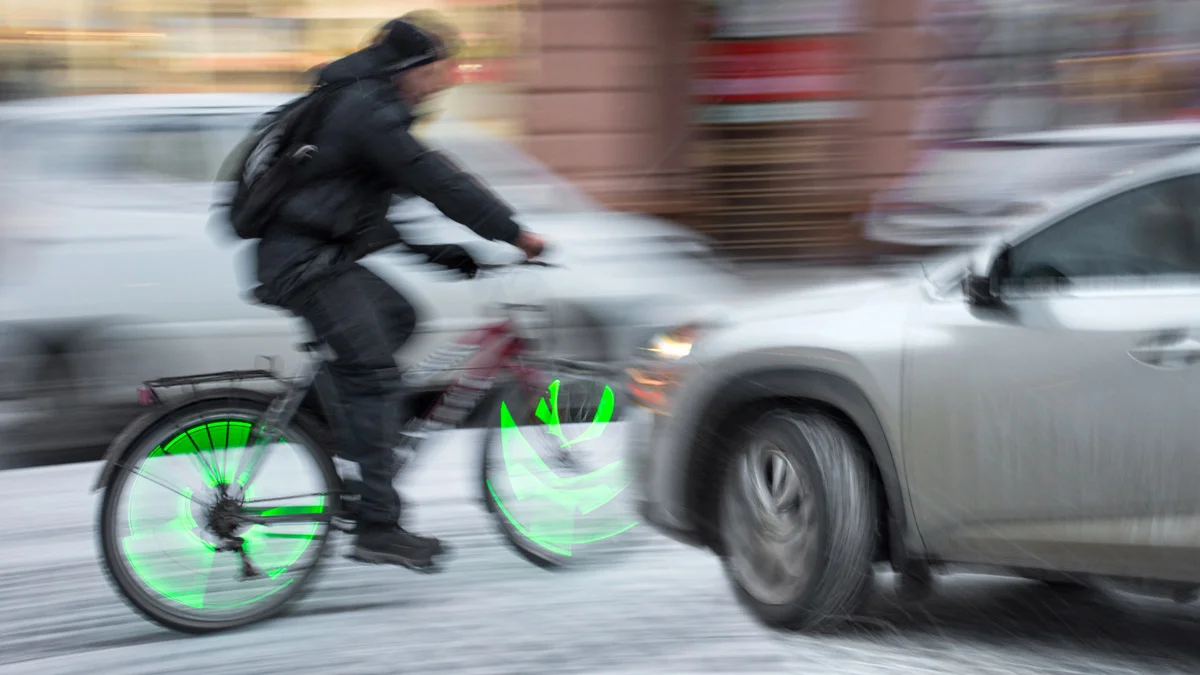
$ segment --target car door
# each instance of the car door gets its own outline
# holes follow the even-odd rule
[[[1196,577],[1200,539],[1200,452],[1195,441],[1200,412],[1200,261],[1196,232],[1200,183],[1194,175],[1145,185],[1089,206],[1015,243],[1006,256],[1001,306],[986,309],[966,303],[960,291],[924,303],[914,314],[905,373],[905,463],[920,531],[933,552],[949,560],[1070,569],[1106,573]]]

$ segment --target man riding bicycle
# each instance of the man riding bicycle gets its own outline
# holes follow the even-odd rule
[[[441,265],[474,276],[478,266],[461,247],[407,245],[386,217],[395,194],[418,196],[486,239],[508,242],[535,258],[543,248],[542,238],[519,228],[511,211],[501,200],[442,155],[426,147],[410,133],[418,105],[452,85],[455,56],[460,40],[456,31],[431,12],[415,12],[384,25],[373,44],[328,65],[319,72],[318,85],[338,85],[311,142],[320,150],[298,171],[257,246],[258,295],[264,302],[282,307],[306,320],[316,337],[336,353],[330,369],[342,398],[356,447],[342,449],[361,466],[357,535],[353,557],[368,562],[395,564],[418,569],[432,568],[443,547],[436,538],[414,535],[400,526],[401,500],[392,483],[400,468],[394,450],[405,417],[401,375],[394,356],[412,334],[418,320],[413,307],[395,288],[356,262],[368,253],[399,243]]]

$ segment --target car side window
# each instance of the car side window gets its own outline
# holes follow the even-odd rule
[[[141,175],[148,178],[176,182],[208,182],[217,180],[221,162],[249,130],[254,120],[252,116],[233,114],[193,115],[164,116],[130,129],[129,143],[123,144],[126,173]]]
[[[202,180],[207,171],[209,162],[205,144],[205,128],[200,120],[162,118],[136,126],[129,130],[127,142],[119,145],[117,159],[122,173],[155,181],[180,182],[190,182]]]
[[[235,145],[247,134],[256,118],[254,114],[235,112],[208,114],[135,115],[78,120],[34,121],[13,132],[6,157],[13,164],[19,163],[24,174],[109,181],[141,180],[174,183],[207,183],[215,179],[222,162]]]
[[[1081,210],[1016,244],[1009,253],[1006,281],[1018,287],[1045,284],[1060,284],[1089,279],[1108,279],[1163,277],[1200,274],[1200,249],[1197,238],[1197,223],[1200,218],[1200,177],[1190,176],[1163,181],[1133,189]]]

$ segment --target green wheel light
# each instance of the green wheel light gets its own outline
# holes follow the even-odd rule
[[[504,467],[513,502],[537,504],[547,511],[535,518],[520,518],[515,515],[512,502],[504,503],[490,477],[485,484],[499,511],[514,529],[536,545],[555,554],[568,557],[579,547],[614,537],[635,527],[639,523],[625,516],[595,522],[587,517],[616,499],[632,481],[624,475],[622,460],[616,460],[583,475],[564,477],[557,475],[527,441],[507,405],[501,402],[499,428]],[[605,386],[593,418],[581,434],[568,439],[560,421],[558,401],[561,381],[556,380],[548,386],[548,397],[541,398],[534,413],[548,435],[556,440],[560,449],[601,438],[610,426],[616,399],[610,386]]]
[[[238,563],[236,552],[218,552],[197,522],[196,514],[199,508],[189,487],[181,488],[175,517],[163,523],[144,528],[141,523],[161,521],[164,515],[161,502],[157,508],[143,505],[140,499],[147,490],[155,489],[153,480],[135,480],[129,495],[127,524],[130,532],[121,542],[124,555],[131,569],[141,582],[164,598],[193,609],[227,610],[255,603],[288,587],[295,580],[278,578],[300,559],[318,535],[318,522],[288,524],[289,531],[278,532],[267,526],[254,525],[240,533],[246,553],[266,576],[267,588],[262,581],[256,582],[251,597],[223,603],[207,597],[208,583],[216,573],[214,565],[220,555]],[[140,469],[141,474],[153,477],[163,458],[188,456],[205,487],[213,489],[222,484],[229,484],[226,473],[234,469],[228,459],[229,450],[245,449],[253,424],[240,420],[222,420],[200,424],[179,433],[150,452]],[[325,502],[323,495],[307,498],[313,503],[265,508],[260,511],[247,507],[246,511],[265,516],[324,512]],[[245,493],[247,504],[257,498],[252,484]],[[238,483],[244,487],[247,476],[238,476]],[[199,459],[207,454],[207,462]]]

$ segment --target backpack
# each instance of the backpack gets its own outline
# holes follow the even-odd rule
[[[296,187],[294,177],[296,168],[315,154],[317,147],[310,142],[324,116],[324,107],[332,92],[344,85],[327,85],[315,88],[306,94],[262,115],[247,136],[232,150],[223,163],[219,179],[234,183],[232,196],[219,206],[226,207],[228,219],[234,233],[241,239],[260,239],[272,221],[285,194]]]

